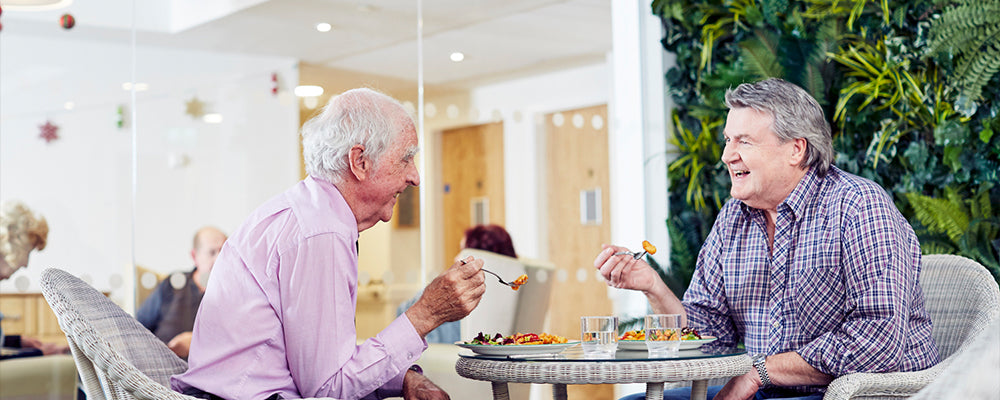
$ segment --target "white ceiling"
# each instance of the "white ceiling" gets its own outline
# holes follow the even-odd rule
[[[3,11],[3,34],[21,32],[32,34],[65,35],[54,23],[62,13],[69,12],[76,17],[77,25],[71,33],[84,37],[112,40],[125,40],[134,19],[137,29],[136,39],[139,44],[213,51],[288,56],[310,64],[414,81],[417,76],[417,2],[413,0],[208,0],[136,1],[134,11],[132,0],[77,0],[65,10],[40,12]],[[423,0],[423,30],[424,78],[427,85],[461,87],[603,61],[611,48],[611,0]],[[460,63],[450,62],[449,55],[455,51],[464,52],[465,60]],[[334,29],[321,34],[313,27],[320,22],[330,23]]]

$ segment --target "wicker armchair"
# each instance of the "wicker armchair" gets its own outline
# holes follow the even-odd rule
[[[58,319],[61,329],[65,332],[88,399],[92,400],[145,399],[151,400],[170,399],[196,399],[173,391],[168,387],[170,376],[185,371],[188,365],[135,319],[99,292],[81,280],[64,271],[50,268],[42,272],[41,291]]]
[[[925,298],[925,304],[933,323],[932,334],[939,350],[942,361],[937,365],[922,371],[883,373],[858,373],[845,375],[834,380],[828,387],[824,400],[851,399],[897,399],[910,397],[936,379],[954,360],[965,347],[972,345],[973,340],[985,333],[990,323],[1000,317],[1000,290],[991,275],[983,266],[968,258],[952,255],[927,255],[923,257],[920,282]]]

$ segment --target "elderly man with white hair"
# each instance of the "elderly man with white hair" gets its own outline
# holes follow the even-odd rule
[[[447,399],[447,394],[420,373],[413,364],[427,347],[426,334],[443,323],[463,318],[476,307],[485,289],[481,260],[469,258],[457,262],[430,283],[421,298],[377,335],[357,345],[355,325],[358,261],[357,241],[359,232],[391,218],[396,197],[409,186],[418,186],[420,179],[413,160],[418,150],[414,121],[396,100],[370,89],[353,89],[332,98],[322,113],[302,126],[303,152],[309,177],[260,206],[223,245],[195,322],[187,372],[170,379],[174,390],[207,399],[284,399],[306,397],[332,397],[345,400],[396,397],[411,399]]]

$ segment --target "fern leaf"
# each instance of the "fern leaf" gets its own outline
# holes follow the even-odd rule
[[[756,36],[748,39],[740,43],[741,52],[744,60],[750,70],[759,78],[784,77],[784,71],[778,59],[777,52],[778,39],[775,34],[769,31],[761,30],[755,30]]]
[[[934,198],[914,193],[907,193],[906,196],[914,210],[916,218],[933,233],[944,233],[956,244],[969,225],[968,215],[964,213],[960,202],[957,204],[946,199]]]

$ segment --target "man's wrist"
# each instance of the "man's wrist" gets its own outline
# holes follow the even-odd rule
[[[772,383],[768,374],[766,367],[766,354],[757,354],[752,356],[751,357],[753,366],[756,371],[758,375],[761,387],[770,386]]]

